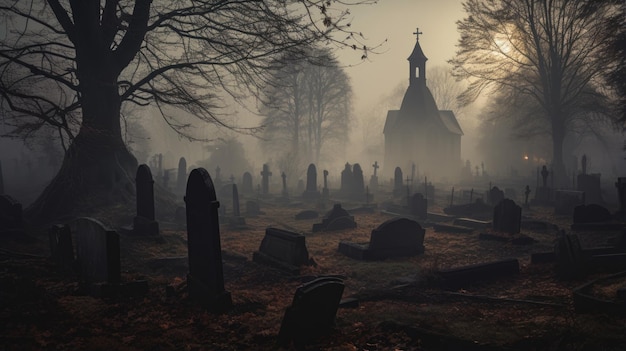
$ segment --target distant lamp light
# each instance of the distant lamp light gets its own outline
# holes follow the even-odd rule
[[[523,158],[525,160],[529,160],[529,156],[528,155],[524,155]]]

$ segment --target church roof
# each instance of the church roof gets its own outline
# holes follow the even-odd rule
[[[383,130],[383,134],[387,133],[387,132],[392,130],[392,128],[396,125],[397,119],[398,121],[400,111],[398,110],[388,110],[387,117],[385,121],[384,129]]]
[[[450,132],[454,134],[460,135],[464,135],[464,134],[453,112],[454,111],[446,110],[439,110],[439,114],[441,119],[443,123]]]
[[[419,44],[419,40],[416,40],[416,43],[414,48],[407,60],[410,61],[419,61],[421,60],[426,61],[427,59],[420,45]]]

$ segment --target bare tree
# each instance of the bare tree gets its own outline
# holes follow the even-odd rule
[[[563,161],[563,143],[567,134],[579,125],[595,120],[606,120],[610,118],[606,113],[606,98],[599,89],[602,70],[609,62],[607,56],[601,54],[602,45],[607,38],[607,33],[602,31],[604,20],[616,9],[608,3],[602,3],[590,10],[585,5],[591,1],[558,0],[550,1],[522,0],[467,0],[463,5],[468,16],[457,23],[461,36],[456,57],[451,62],[455,67],[455,73],[458,77],[470,79],[471,83],[462,96],[465,102],[473,101],[483,92],[508,90],[518,98],[524,97],[540,110],[532,117],[545,119],[552,141],[552,161],[557,179],[562,183],[567,182]]]
[[[146,0],[8,0],[0,3],[0,16],[7,32],[0,42],[0,91],[2,112],[10,117],[15,133],[26,134],[45,124],[54,125],[69,145],[60,171],[29,211],[42,220],[53,218],[89,204],[95,206],[128,199],[137,162],[124,144],[121,125],[123,104],[155,105],[169,125],[193,140],[193,124],[175,119],[176,111],[183,110],[200,121],[224,125],[219,108],[225,106],[220,94],[225,92],[237,101],[266,82],[277,56],[288,52],[295,57],[306,54],[302,48],[320,41],[353,47],[366,52],[370,50],[360,42],[361,36],[350,29],[345,1],[309,0],[286,1],[228,0],[184,0],[180,1]],[[375,0],[355,1],[351,3],[369,3]],[[341,34],[340,39],[335,39],[335,33]]]
[[[265,103],[261,110],[264,117],[266,148],[287,151],[298,157],[304,157],[317,163],[325,146],[340,144],[345,144],[348,133],[348,125],[350,120],[352,91],[348,77],[328,50],[313,50],[317,53],[306,60],[289,60],[286,68],[276,74],[273,84],[265,90]]]

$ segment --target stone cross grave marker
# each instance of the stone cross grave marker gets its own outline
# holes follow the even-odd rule
[[[267,164],[263,164],[263,168],[261,173],[260,174],[262,177],[262,194],[266,196],[269,192],[269,178],[272,174],[273,173],[269,171],[269,165]]]
[[[330,333],[335,324],[335,318],[344,289],[344,285],[341,279],[333,277],[321,277],[304,284],[297,288],[293,301],[291,306],[287,307],[281,325],[278,337],[278,343],[282,346],[288,346],[292,341],[298,349],[320,337]]]
[[[143,164],[138,167],[136,175],[136,198],[137,214],[134,218],[133,229],[133,233],[140,235],[159,235],[159,229],[158,222],[155,221],[155,208],[153,187],[154,183],[150,169],[147,165]]]
[[[208,172],[203,168],[196,168],[190,172],[187,184],[185,199],[187,223],[189,270],[187,281],[189,297],[210,310],[220,312],[228,310],[232,305],[231,294],[225,290],[223,272],[218,211],[219,203],[216,198],[215,187]]]

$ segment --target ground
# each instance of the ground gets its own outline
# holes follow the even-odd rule
[[[314,350],[626,350],[626,317],[601,314],[579,314],[574,311],[572,289],[602,275],[596,275],[572,281],[556,280],[553,264],[530,264],[530,253],[552,250],[556,232],[523,232],[538,242],[528,245],[479,240],[477,231],[471,234],[435,233],[431,227],[426,229],[424,254],[416,257],[364,263],[344,256],[337,251],[339,241],[368,242],[371,230],[392,216],[380,212],[355,214],[358,228],[344,231],[311,233],[312,220],[296,221],[293,216],[304,207],[285,208],[264,205],[265,215],[246,219],[248,229],[232,230],[225,223],[221,226],[225,287],[232,295],[234,306],[228,313],[217,315],[204,311],[186,298],[185,283],[186,229],[173,223],[161,222],[161,236],[155,239],[121,235],[123,281],[148,280],[149,292],[143,296],[111,299],[94,298],[81,293],[74,278],[61,275],[50,260],[46,232],[30,229],[26,236],[8,236],[0,239],[0,350],[287,350],[295,347],[278,348],[276,340],[285,308],[290,305],[296,288],[313,275],[339,275],[345,279],[344,297],[358,297],[358,306],[338,309],[334,333],[305,348]],[[304,268],[299,276],[293,276],[253,263],[252,254],[258,248],[268,225],[304,233],[309,253],[317,265]],[[521,274],[491,282],[478,283],[453,291],[442,289],[433,273],[439,269],[506,258],[519,258]],[[568,228],[569,218],[552,216],[550,208],[524,209],[524,216],[547,220],[564,228]],[[582,235],[583,247],[606,243],[611,235]],[[114,211],[117,221],[131,223],[134,210],[122,211]],[[172,257],[168,264],[157,259]]]

